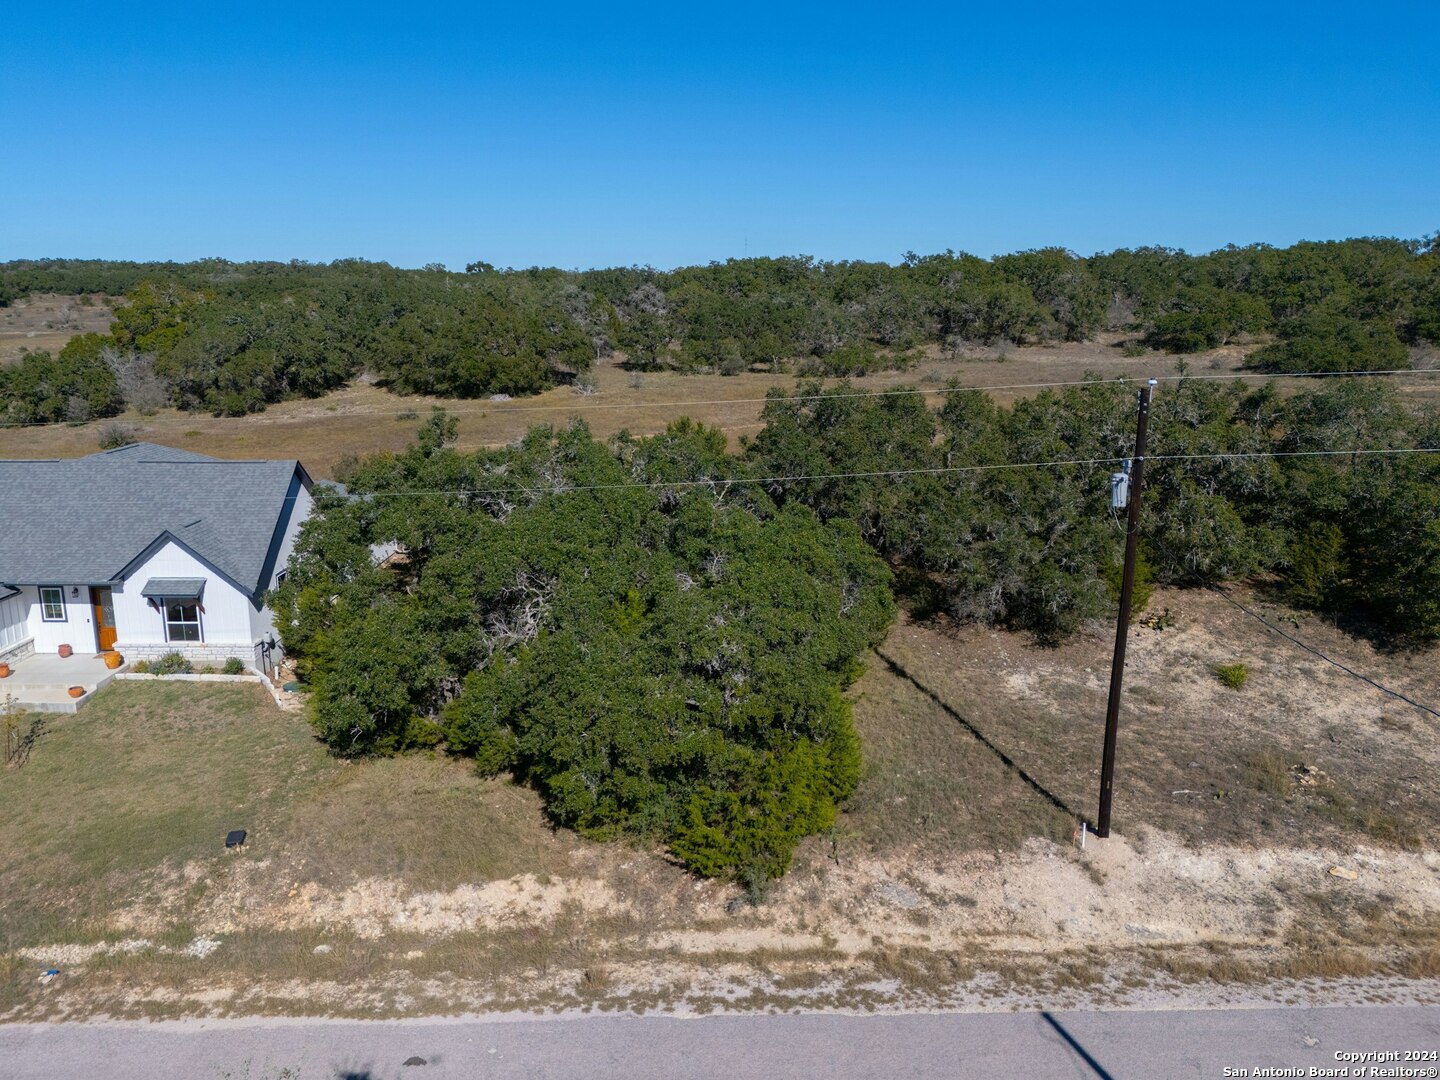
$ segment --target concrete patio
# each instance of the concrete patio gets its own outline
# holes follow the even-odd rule
[[[53,654],[36,653],[10,662],[11,676],[0,681],[0,709],[12,698],[15,707],[23,711],[74,713],[100,688],[126,668],[108,669],[100,655],[77,653],[65,659]],[[76,685],[84,687],[86,693],[78,698],[70,697],[68,689]]]

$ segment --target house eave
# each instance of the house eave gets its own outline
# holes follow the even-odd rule
[[[101,583],[111,585],[124,583],[132,576],[134,572],[170,541],[197,560],[211,572],[242,594],[253,598],[255,594],[252,587],[241,584],[228,574],[170,530],[166,529],[148,544],[107,582]]]

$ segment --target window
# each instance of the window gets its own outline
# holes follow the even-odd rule
[[[40,586],[39,591],[42,613],[42,620],[46,622],[63,622],[67,620],[64,598],[63,588],[56,586]]]
[[[283,584],[287,575],[287,570],[280,570],[275,577],[275,587],[278,588]]]
[[[202,640],[198,601],[194,599],[168,599],[164,605],[167,642],[198,642]]]

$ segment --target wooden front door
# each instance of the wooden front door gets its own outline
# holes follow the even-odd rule
[[[108,587],[92,587],[90,591],[97,637],[97,651],[104,652],[112,649],[117,639],[114,611],[112,589]]]

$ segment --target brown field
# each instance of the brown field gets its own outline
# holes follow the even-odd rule
[[[405,448],[431,406],[443,406],[458,418],[460,449],[506,445],[537,424],[563,425],[582,416],[600,438],[626,429],[636,434],[653,434],[683,415],[726,430],[733,445],[759,431],[763,396],[773,387],[794,388],[794,375],[749,373],[733,376],[630,372],[609,360],[587,376],[599,392],[581,397],[573,387],[560,387],[537,396],[505,402],[401,396],[362,381],[320,398],[277,403],[262,413],[238,419],[166,409],[148,417],[131,413],[116,419],[134,428],[138,438],[230,458],[294,457],[304,461],[314,476],[328,478],[342,457]],[[1108,377],[1174,374],[1175,357],[1124,358],[1113,345],[1085,344],[1010,350],[983,349],[967,360],[935,357],[906,372],[884,372],[853,380],[858,389],[879,390],[908,386],[938,390],[951,378],[976,386],[1002,386],[1081,379],[1091,371]],[[86,424],[0,430],[0,458],[65,457],[94,452],[104,420]],[[1190,359],[1195,370],[1234,371],[1244,359],[1240,349]],[[1023,388],[994,390],[997,400],[1010,401],[1035,391]]]
[[[0,458],[70,457],[95,452],[102,428],[117,422],[127,425],[137,438],[229,458],[299,458],[316,478],[331,478],[336,464],[346,457],[404,448],[431,407],[441,405],[458,418],[460,450],[507,445],[537,424],[563,425],[580,416],[600,438],[624,430],[643,435],[657,432],[684,415],[727,431],[733,448],[763,427],[759,419],[765,393],[773,387],[794,389],[795,376],[754,372],[733,376],[629,372],[612,361],[600,364],[588,377],[599,392],[581,397],[573,387],[559,387],[537,396],[505,402],[400,396],[362,380],[318,399],[281,402],[246,418],[221,418],[169,409],[80,424],[0,429]],[[936,391],[953,378],[968,386],[991,387],[994,399],[1007,403],[1036,392],[1029,384],[1078,380],[1089,374],[1136,379],[1174,375],[1182,362],[1197,376],[1240,372],[1246,350],[1238,347],[1182,358],[1158,354],[1126,359],[1113,341],[1004,349],[979,349],[969,358],[932,357],[906,372],[883,372],[852,380],[858,390],[885,390],[903,386]],[[1401,392],[1417,402],[1440,403],[1440,377],[1417,375],[1396,378]]]
[[[0,309],[0,366],[17,362],[24,352],[47,351],[54,355],[75,335],[90,332],[108,333],[112,317],[109,298],[101,294],[85,297],[51,294],[36,294]]]

